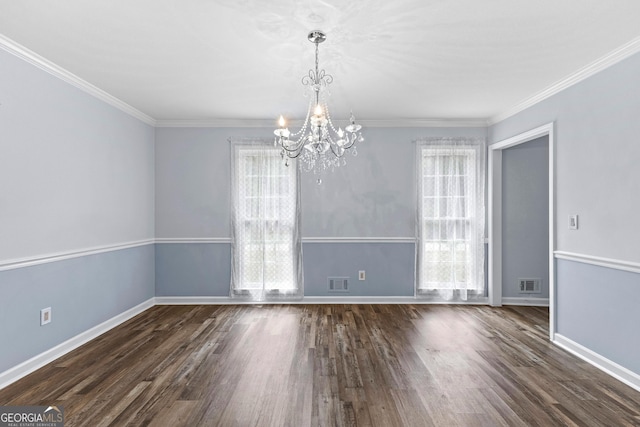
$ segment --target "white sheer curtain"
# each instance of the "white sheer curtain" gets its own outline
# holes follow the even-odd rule
[[[485,299],[484,260],[485,209],[484,204],[485,172],[485,141],[481,139],[457,138],[431,138],[417,141],[418,159],[419,190],[417,236],[417,294],[435,301],[464,301]]]
[[[289,166],[285,166],[278,150],[271,144],[266,144],[260,141],[231,141],[232,155],[232,213],[231,217],[232,255],[231,296],[255,300],[297,298],[302,296],[302,253],[299,229],[300,213],[299,173],[295,162]]]

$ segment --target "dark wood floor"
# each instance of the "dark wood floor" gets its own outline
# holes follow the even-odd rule
[[[63,405],[67,426],[204,426],[208,425],[237,426],[377,425],[382,426],[553,426],[557,425],[608,426],[640,425],[640,394],[548,342],[548,311],[544,308],[422,305],[252,305],[244,306],[157,306],[0,391],[0,405]]]

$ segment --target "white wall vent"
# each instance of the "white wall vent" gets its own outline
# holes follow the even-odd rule
[[[328,292],[348,292],[348,277],[328,277]]]
[[[518,278],[519,284],[519,293],[541,293],[541,279],[537,278]]]

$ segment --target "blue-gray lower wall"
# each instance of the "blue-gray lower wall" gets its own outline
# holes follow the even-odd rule
[[[154,297],[154,244],[106,252],[26,267],[0,271],[0,363],[0,372],[7,370],[82,333],[147,300]],[[40,309],[52,307],[52,323],[40,327]]]
[[[640,326],[640,274],[568,260],[557,259],[556,285],[557,303],[557,332],[567,338],[640,375]]]
[[[230,290],[231,247],[229,243],[157,243],[156,248],[155,260],[156,280],[155,296],[229,296]]]
[[[321,243],[303,243],[304,275],[304,296],[414,296],[415,249],[414,243],[395,242]],[[328,291],[328,277],[348,277],[349,291],[337,293]],[[358,273],[360,269],[366,272],[364,281],[358,281]]]
[[[414,243],[408,242],[330,242],[303,242],[304,296],[414,296],[415,247]],[[156,247],[156,296],[229,296],[231,255],[230,243],[158,243]],[[333,293],[328,291],[327,277],[349,277],[349,292]],[[366,270],[366,280],[358,281],[358,270]]]

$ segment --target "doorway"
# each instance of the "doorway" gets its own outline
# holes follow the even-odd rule
[[[504,229],[503,216],[503,150],[546,136],[548,137],[548,169],[549,173],[548,186],[548,243],[549,247],[548,262],[548,270],[550,337],[553,341],[556,328],[555,303],[556,296],[555,289],[555,264],[554,260],[555,240],[555,217],[554,203],[555,199],[554,134],[554,123],[550,123],[498,142],[489,146],[488,161],[488,227],[489,231],[488,278],[489,303],[493,306],[501,306],[503,302],[503,233]]]

